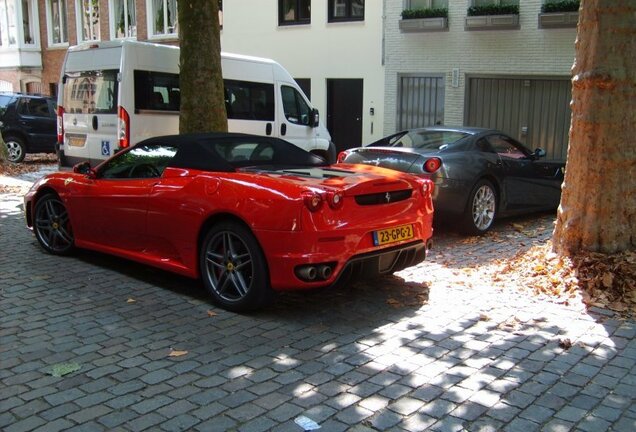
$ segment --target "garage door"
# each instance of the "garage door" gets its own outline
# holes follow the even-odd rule
[[[444,115],[445,86],[443,76],[425,76],[401,75],[399,78],[399,87],[397,117],[397,122],[398,130],[434,125],[443,123]]]
[[[465,125],[496,128],[511,135],[532,149],[540,147],[546,150],[548,159],[565,159],[567,154],[568,134],[570,123],[571,84],[569,78],[533,78],[469,77],[467,81],[467,95],[465,119]]]

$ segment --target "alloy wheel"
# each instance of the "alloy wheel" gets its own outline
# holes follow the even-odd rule
[[[38,239],[45,249],[53,253],[65,253],[73,247],[74,243],[74,239],[69,217],[68,213],[64,205],[57,197],[51,196],[41,198],[36,207],[34,222],[34,228]]]
[[[16,163],[22,161],[24,157],[23,153],[23,149],[21,145],[17,141],[13,140],[6,141],[6,145],[8,152],[8,161]]]
[[[495,214],[496,200],[495,193],[489,186],[484,184],[477,190],[474,196],[471,214],[475,227],[481,231],[487,230],[493,222]]]
[[[226,231],[218,231],[209,241],[205,250],[205,275],[211,287],[220,299],[229,302],[236,302],[241,300],[249,294],[254,276],[254,265],[252,256],[248,247],[243,239],[234,232]]]

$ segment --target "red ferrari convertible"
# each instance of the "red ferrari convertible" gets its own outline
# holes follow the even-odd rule
[[[324,287],[354,275],[371,276],[391,273],[424,261],[432,233],[432,181],[399,172],[366,165],[327,165],[324,160],[285,141],[269,137],[234,134],[199,134],[151,138],[121,152],[94,168],[87,163],[77,165],[72,172],[53,173],[40,179],[25,196],[26,221],[43,248],[53,254],[67,255],[77,247],[113,254],[194,278],[201,277],[216,303],[229,310],[240,311],[257,308],[265,304],[275,291]]]

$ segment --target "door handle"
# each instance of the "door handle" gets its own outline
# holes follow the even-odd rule
[[[97,116],[93,116],[92,121],[92,126],[94,130],[97,130],[98,128],[98,120]]]
[[[285,136],[286,134],[287,125],[284,123],[282,124],[281,125],[281,136]]]
[[[267,123],[266,128],[266,135],[269,136],[271,135],[272,131],[272,125],[271,123]]]

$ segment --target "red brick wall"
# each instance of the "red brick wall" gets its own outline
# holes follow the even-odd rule
[[[42,75],[43,90],[48,93],[50,84],[53,83],[58,83],[62,65],[66,51],[66,47],[49,47],[48,42],[46,12],[46,0],[38,0],[39,17],[40,25],[40,34],[42,50],[42,62],[43,66]],[[136,0],[137,40],[144,41],[148,39],[147,21],[146,12],[146,4],[145,0]],[[76,0],[66,0],[69,47],[77,44],[76,7]],[[100,0],[100,30],[101,40],[105,41],[110,40],[109,17],[109,0]],[[171,45],[178,45],[178,40],[160,41]]]

